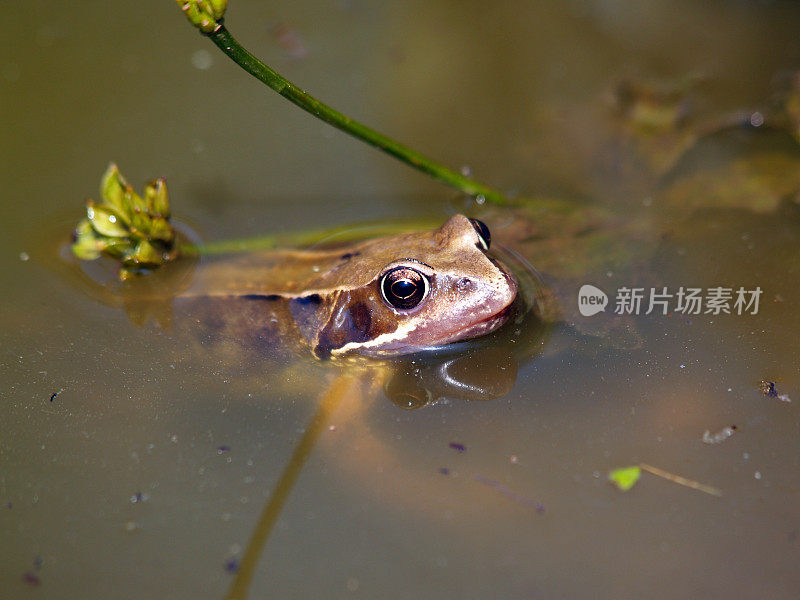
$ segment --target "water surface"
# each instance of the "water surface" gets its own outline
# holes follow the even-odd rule
[[[391,402],[380,387],[346,395],[326,418],[264,548],[253,580],[251,597],[677,598],[690,597],[792,598],[800,584],[800,477],[798,316],[799,148],[785,127],[769,128],[800,60],[800,9],[791,3],[668,2],[620,3],[428,2],[423,5],[360,2],[257,3],[235,1],[226,22],[239,39],[287,76],[337,107],[456,167],[467,165],[481,178],[520,195],[599,205],[606,216],[527,217],[547,230],[523,237],[519,213],[489,213],[494,232],[567,290],[558,302],[574,302],[578,284],[591,283],[613,294],[620,285],[763,288],[758,315],[604,317],[553,327],[534,356],[520,361],[512,390],[494,401],[441,400],[411,411]],[[175,211],[207,241],[379,219],[444,219],[465,206],[452,192],[314,120],[249,79],[185,24],[170,1],[124,10],[99,0],[65,8],[56,2],[34,1],[2,8],[8,27],[0,46],[1,176],[0,361],[2,432],[0,436],[0,596],[11,598],[225,598],[260,516],[338,367],[309,360],[285,363],[211,353],[153,322],[137,327],[122,310],[96,303],[60,271],[52,239],[67,235],[110,159],[137,188],[154,175],[167,175]],[[688,77],[684,122],[655,134],[638,131],[613,100],[623,79],[674,90]],[[720,489],[719,498],[647,475],[625,495],[605,481],[609,468],[645,462]],[[297,34],[307,53],[293,58],[273,31],[281,23]],[[736,111],[765,114],[764,128],[720,126]],[[702,433],[735,425],[737,433],[718,445],[703,444]],[[761,394],[761,379],[772,380],[791,403]],[[623,339],[604,330],[634,332]]]

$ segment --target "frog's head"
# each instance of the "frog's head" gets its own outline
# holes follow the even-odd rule
[[[393,355],[412,352],[486,334],[498,328],[509,317],[509,309],[517,294],[517,281],[505,266],[487,254],[491,240],[489,230],[482,222],[456,214],[437,230],[400,235],[365,242],[340,256],[340,263],[320,277],[315,287],[320,291],[292,300],[292,311],[303,334],[311,341],[318,356],[350,354]]]

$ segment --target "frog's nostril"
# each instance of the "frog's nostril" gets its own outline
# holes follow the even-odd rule
[[[469,290],[472,286],[472,280],[465,277],[460,279],[456,283],[456,287],[459,292],[465,292]]]

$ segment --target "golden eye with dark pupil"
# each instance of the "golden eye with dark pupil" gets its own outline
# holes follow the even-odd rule
[[[486,224],[479,220],[473,218],[469,218],[469,220],[473,226],[479,237],[481,242],[478,246],[484,250],[488,250],[490,246],[491,242],[491,234],[489,229]]]
[[[381,292],[385,301],[396,309],[410,309],[416,307],[426,297],[428,290],[428,280],[423,274],[409,267],[396,267],[383,275],[380,284]]]

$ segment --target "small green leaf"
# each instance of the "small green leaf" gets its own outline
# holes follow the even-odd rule
[[[143,198],[140,196],[133,190],[131,186],[127,186],[125,192],[126,198],[130,205],[132,212],[138,211],[147,211],[147,206]]]
[[[149,213],[154,216],[157,215],[168,219],[170,215],[169,201],[166,183],[163,178],[159,178],[149,183],[148,183],[145,189],[145,199]]]
[[[165,242],[171,242],[174,236],[174,233],[168,222],[163,217],[154,217],[151,221],[149,231],[147,232],[148,238]]]
[[[149,237],[149,232],[152,226],[151,219],[145,211],[135,210],[133,213],[131,223],[131,232],[135,237],[140,238]]]
[[[76,227],[74,234],[75,240],[71,247],[72,251],[76,257],[82,260],[93,260],[99,257],[101,253],[98,243],[98,239],[88,219],[82,219]]]
[[[641,468],[638,466],[631,466],[629,467],[618,468],[609,472],[608,479],[620,490],[624,492],[630,490],[638,481],[641,475]]]
[[[122,259],[133,252],[135,247],[131,241],[127,238],[117,237],[119,238],[103,238],[98,241],[98,247],[102,253],[113,258]]]
[[[104,174],[101,181],[101,195],[105,202],[121,213],[122,217],[127,219],[129,208],[125,199],[125,194],[127,183],[121,175],[116,164],[111,163]]]
[[[225,13],[228,0],[210,0],[210,4],[212,5],[214,13],[217,19],[219,19],[223,17]]]
[[[133,254],[129,257],[127,262],[131,262],[136,265],[148,266],[151,265],[159,265],[162,261],[162,255],[146,240],[142,240],[137,246]]]
[[[102,235],[112,237],[123,237],[128,235],[128,230],[118,212],[108,205],[96,205],[91,201],[87,201],[87,216],[93,227],[96,232]]]

